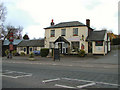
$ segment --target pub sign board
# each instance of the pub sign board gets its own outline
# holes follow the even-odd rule
[[[58,60],[60,60],[60,54],[59,49],[55,48],[53,50],[53,58],[55,62],[56,58]]]
[[[9,50],[12,51],[13,49],[13,44],[9,44]]]

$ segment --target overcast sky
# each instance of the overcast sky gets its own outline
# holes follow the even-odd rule
[[[93,27],[97,29],[95,30],[100,30],[103,28],[108,28],[106,29],[111,30],[116,34],[118,34],[118,1],[120,0],[2,0],[7,9],[7,13],[6,24],[12,25],[15,26],[19,26],[19,25],[23,26],[23,36],[26,32],[32,40],[35,36],[35,38],[44,37],[44,28],[50,26],[50,23],[53,18],[55,24],[62,22],[73,21],[77,21],[81,22],[85,24],[86,23],[86,19],[90,19],[91,27]]]

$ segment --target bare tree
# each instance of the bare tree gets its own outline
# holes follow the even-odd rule
[[[0,21],[3,22],[4,22],[6,17],[4,16],[7,14],[7,10],[5,6],[4,7],[3,3],[0,3]]]
[[[4,23],[6,17],[7,11],[6,7],[2,4],[4,3],[0,3],[0,40],[3,36],[4,37],[5,32],[5,28],[3,23]]]
[[[11,25],[7,26],[7,30],[4,34],[5,38],[4,36],[4,40],[7,39],[9,39],[10,32],[13,32],[13,38],[16,39],[22,39],[22,33],[23,27],[21,26],[18,27],[10,26]]]

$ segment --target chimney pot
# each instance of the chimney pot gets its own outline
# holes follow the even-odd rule
[[[52,27],[54,24],[53,20],[52,18],[51,25]]]
[[[86,19],[86,24],[89,28],[90,26],[90,20],[88,19]]]

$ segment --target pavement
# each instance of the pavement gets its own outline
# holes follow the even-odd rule
[[[117,70],[118,66],[118,50],[113,50],[106,55],[105,56],[101,55],[92,55],[84,57],[72,56],[62,56],[60,59],[60,61],[58,60],[53,61],[53,58],[51,57],[52,58],[36,56],[33,58],[36,60],[29,60],[29,56],[16,56],[11,59],[6,59],[8,58],[4,57],[2,59],[3,64],[4,62],[13,63],[17,63],[32,64],[36,64],[51,65],[55,65],[70,66],[76,66],[90,68],[116,68]]]

